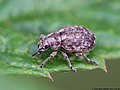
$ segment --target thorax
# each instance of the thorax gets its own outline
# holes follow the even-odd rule
[[[57,48],[61,47],[61,38],[59,33],[57,32],[49,34],[47,36],[47,41],[52,49],[59,49]]]

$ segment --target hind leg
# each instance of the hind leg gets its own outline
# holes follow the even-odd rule
[[[75,56],[81,56],[88,62],[92,64],[97,65],[96,62],[95,62],[87,57],[85,54],[81,53],[74,53]]]
[[[67,61],[69,66],[71,70],[71,71],[76,72],[77,72],[77,69],[74,68],[71,63],[66,53],[62,51],[62,54]]]

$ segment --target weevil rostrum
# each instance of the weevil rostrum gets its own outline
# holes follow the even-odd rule
[[[31,56],[35,56],[33,55],[38,54],[40,56],[43,54],[41,53],[45,51],[49,48],[51,48],[53,51],[47,59],[46,59],[41,63],[40,68],[43,68],[46,63],[47,62],[57,54],[58,50],[60,50],[62,54],[68,63],[69,66],[72,71],[75,72],[78,70],[72,66],[71,62],[68,57],[67,54],[69,53],[75,56],[81,56],[88,62],[92,64],[97,65],[96,62],[95,62],[87,57],[84,53],[87,52],[91,51],[95,46],[96,42],[96,40],[95,36],[92,32],[92,31],[87,28],[83,26],[67,26],[62,29],[61,29],[57,32],[51,33],[46,36],[45,35],[41,35],[40,37],[40,41],[38,42],[38,46],[36,52]]]

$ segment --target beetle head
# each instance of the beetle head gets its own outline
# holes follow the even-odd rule
[[[37,54],[40,56],[42,55],[42,52],[46,51],[50,46],[47,41],[47,40],[46,36],[42,34],[40,37],[40,42],[39,40],[36,52],[31,56],[33,56]]]

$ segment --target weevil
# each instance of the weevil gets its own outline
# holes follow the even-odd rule
[[[92,64],[97,65],[97,63],[90,59],[85,55],[85,52],[88,52],[92,50],[95,46],[96,42],[96,38],[92,31],[87,28],[83,26],[67,26],[61,29],[57,32],[51,33],[46,36],[42,34],[40,37],[40,41],[38,42],[38,46],[36,51],[32,56],[36,55],[37,53],[40,57],[42,54],[42,52],[46,51],[49,48],[51,48],[53,51],[47,59],[46,59],[40,64],[40,68],[43,68],[46,63],[47,62],[57,54],[57,53],[59,49],[67,62],[70,68],[73,72],[75,72],[78,70],[72,66],[70,59],[69,59],[67,54],[69,53],[75,56],[81,56],[88,62]]]

